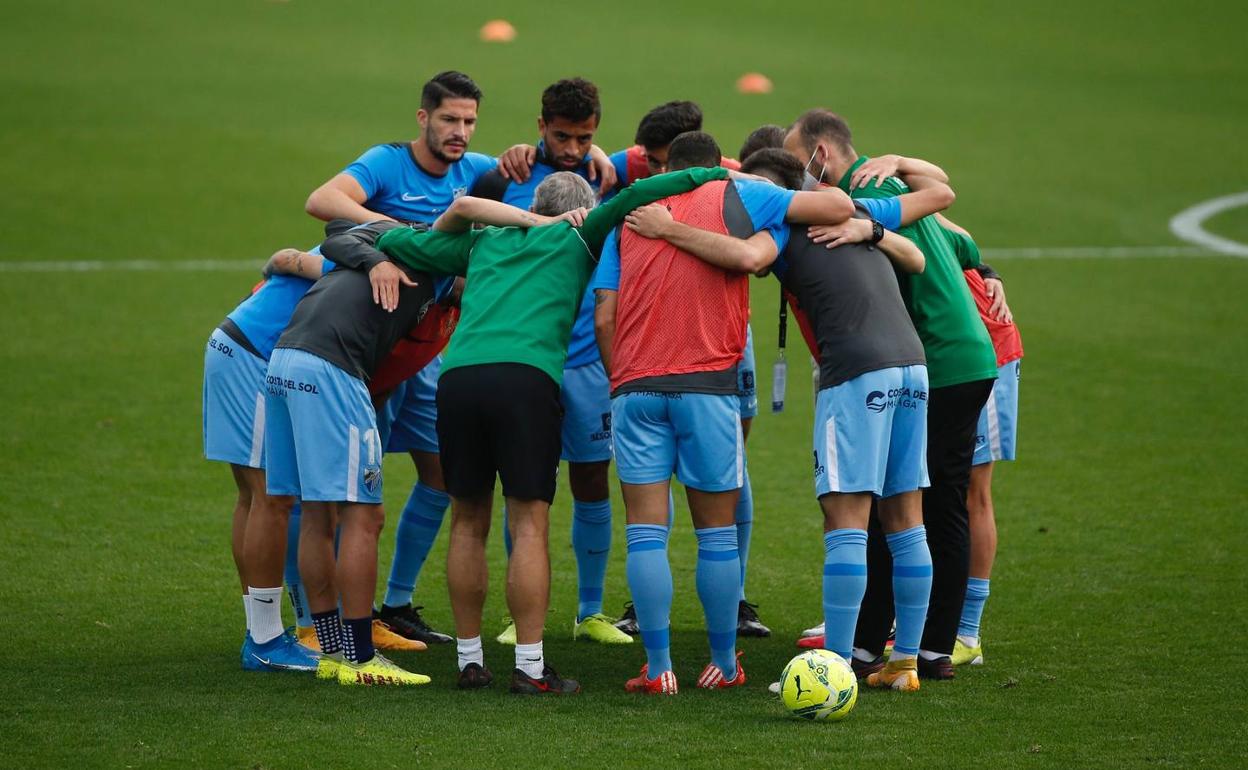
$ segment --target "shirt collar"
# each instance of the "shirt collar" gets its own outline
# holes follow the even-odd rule
[[[865,155],[860,155],[857,159],[844,174],[839,181],[837,186],[848,194],[850,191],[850,180],[853,174],[858,168],[869,160],[869,157]]]
[[[557,167],[552,163],[547,153],[544,140],[539,140],[536,149],[536,162],[547,166],[553,169]],[[574,172],[584,176],[589,166],[590,161],[587,153]]]

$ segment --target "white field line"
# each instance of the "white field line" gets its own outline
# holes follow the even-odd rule
[[[129,260],[53,260],[0,262],[0,272],[146,272],[169,271],[202,272],[253,272],[259,277],[264,260],[215,260],[211,259],[191,260],[167,260],[133,259]]]
[[[1208,248],[1188,246],[1160,246],[1128,246],[1114,247],[1098,246],[1076,247],[1016,247],[986,248],[981,250],[983,257],[987,260],[1002,258],[1047,259],[1100,259],[1104,258],[1123,259],[1222,256]]]
[[[1210,233],[1203,228],[1203,223],[1212,216],[1230,209],[1248,205],[1248,191],[1204,201],[1177,214],[1170,221],[1169,225],[1172,233],[1187,242],[1199,245],[1216,252],[1227,255],[1248,258],[1248,245]]]
[[[1012,258],[1035,259],[1121,259],[1230,256],[1248,258],[1248,245],[1212,234],[1203,229],[1203,222],[1221,212],[1248,204],[1248,191],[1204,201],[1177,214],[1170,220],[1170,229],[1178,238],[1195,245],[1043,247],[1004,247],[983,249],[983,256],[988,259]],[[258,274],[263,262],[259,260],[223,260],[219,259],[169,260],[134,259],[130,260],[68,260],[0,261],[0,272],[148,272],[171,271],[194,272],[254,272]]]

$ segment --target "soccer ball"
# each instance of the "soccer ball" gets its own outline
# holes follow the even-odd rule
[[[857,679],[848,663],[837,654],[823,649],[811,649],[797,656],[788,663],[782,672],[780,682],[782,703],[791,713],[803,719],[837,721],[847,716],[855,705],[858,692]]]

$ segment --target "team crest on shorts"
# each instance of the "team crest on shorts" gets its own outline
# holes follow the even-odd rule
[[[364,469],[363,479],[365,487],[371,492],[375,492],[380,485],[382,477],[381,467],[378,466],[374,467],[368,467]]]

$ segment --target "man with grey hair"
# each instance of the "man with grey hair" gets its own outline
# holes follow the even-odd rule
[[[470,228],[473,222],[512,224],[517,208],[469,196],[458,199],[440,220],[438,231],[421,233],[405,229],[389,230],[376,239],[376,247],[399,264],[433,274],[466,276],[460,320],[446,352],[437,393],[439,445],[447,489],[453,501],[447,576],[457,635],[459,688],[487,687],[493,678],[484,665],[480,634],[488,577],[484,552],[491,522],[495,476],[501,477],[514,549],[508,567],[507,598],[518,636],[510,691],[523,694],[576,693],[581,685],[558,675],[544,660],[542,634],[549,598],[548,518],[561,451],[560,387],[573,323],[594,264],[608,235],[632,209],[694,188],[705,182],[728,178],[726,170],[699,168],[653,177],[632,186],[587,215],[581,208],[593,201],[587,182],[569,171],[552,174],[535,191],[530,224],[539,224],[545,215],[564,214],[569,220],[547,226]]]

